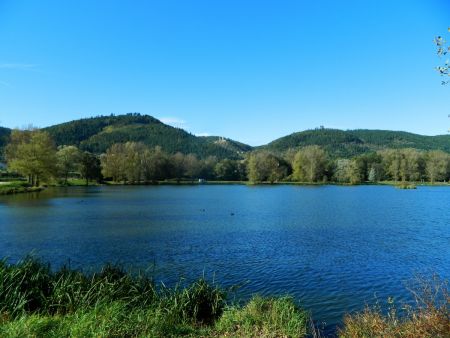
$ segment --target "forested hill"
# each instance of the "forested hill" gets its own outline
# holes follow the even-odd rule
[[[345,131],[336,129],[331,129],[319,128],[321,129],[308,130],[292,134],[278,139],[266,145],[258,148],[280,153],[284,152],[290,149],[297,149],[309,145],[319,145],[329,152],[334,157],[350,157],[367,152],[388,148],[413,148],[421,150],[442,150],[450,153],[450,135],[426,136],[406,132],[396,131],[374,130],[349,130]]]
[[[57,145],[76,145],[82,149],[97,153],[104,153],[113,143],[123,143],[129,141],[142,142],[149,146],[160,146],[168,153],[181,152],[185,154],[193,153],[202,158],[209,156],[216,156],[220,158],[239,158],[242,154],[240,143],[225,139],[213,138],[198,137],[183,130],[169,126],[148,115],[129,114],[116,116],[103,116],[77,120],[48,127],[43,129],[49,132]],[[245,148],[249,146],[241,145]]]
[[[193,153],[202,158],[209,156],[216,156],[220,159],[225,158],[235,159],[242,158],[244,153],[257,149],[262,149],[281,154],[290,149],[296,149],[309,145],[318,145],[324,148],[333,158],[344,157],[350,157],[367,152],[388,148],[413,148],[421,150],[442,150],[450,153],[450,135],[426,136],[406,132],[378,130],[347,130],[327,129],[323,128],[298,132],[278,139],[264,146],[253,148],[248,145],[229,139],[215,136],[199,137],[191,134],[182,129],[171,127],[148,115],[132,114],[113,116],[101,116],[77,120],[60,124],[45,128],[55,141],[57,145],[76,145],[82,149],[97,153],[102,153],[114,143],[123,143],[129,141],[142,142],[150,146],[160,146],[169,153],[181,152],[185,154]],[[0,127],[0,157],[1,150],[7,142],[11,129]]]

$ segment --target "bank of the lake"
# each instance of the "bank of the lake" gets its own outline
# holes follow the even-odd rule
[[[9,182],[0,182],[0,195],[8,195],[20,193],[38,192],[44,189],[44,187],[33,187],[29,186],[26,182],[20,181],[13,181]]]
[[[24,180],[18,181],[10,181],[0,182],[0,195],[8,195],[20,193],[38,192],[49,187],[69,187],[113,185],[114,186],[138,186],[161,185],[247,185],[254,186],[258,185],[267,186],[285,185],[308,186],[345,186],[384,185],[391,186],[403,189],[414,189],[418,186],[450,186],[449,182],[404,182],[392,181],[366,182],[355,184],[332,182],[302,182],[290,181],[268,182],[261,182],[255,183],[247,181],[229,181],[207,180],[167,180],[151,182],[140,182],[132,183],[124,182],[104,181],[100,182],[94,181],[87,181],[83,179],[71,178],[65,182],[53,183],[47,185],[43,185],[35,187],[31,186]]]

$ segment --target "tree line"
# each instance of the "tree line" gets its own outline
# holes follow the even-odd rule
[[[308,183],[332,182],[354,184],[369,182],[374,183],[382,181],[407,182],[444,182],[450,180],[450,154],[439,150],[421,151],[412,148],[394,149],[385,149],[356,156],[350,159],[343,158],[333,159],[322,147],[315,145],[310,145],[295,151],[288,151],[281,158],[267,152],[250,154],[247,167],[249,180],[256,183],[266,181],[270,182],[279,181],[288,181]]]
[[[386,149],[357,156],[350,159],[344,158],[335,159],[321,147],[316,145],[306,146],[298,150],[290,150],[281,155],[266,151],[255,151],[248,154],[242,160],[226,159],[218,160],[214,155],[200,160],[195,154],[167,153],[160,146],[152,147],[140,142],[117,143],[108,148],[105,153],[99,155],[80,150],[75,146],[56,147],[48,131],[32,130],[13,130],[5,152],[9,171],[18,173],[26,177],[31,185],[35,186],[57,180],[61,183],[67,183],[70,177],[80,177],[85,179],[87,185],[90,180],[100,181],[105,180],[124,183],[154,183],[165,180],[192,180],[248,181],[254,183],[296,182],[311,183],[321,183],[332,182],[354,184],[384,181],[407,182],[428,181],[432,183],[450,180],[450,155],[442,151],[420,151],[412,148],[396,149]]]

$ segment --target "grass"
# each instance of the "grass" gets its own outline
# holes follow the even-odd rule
[[[6,195],[18,193],[30,192],[34,192],[42,190],[42,188],[40,187],[31,187],[27,182],[21,181],[9,181],[7,182],[0,182],[0,195]]]
[[[414,307],[408,306],[403,307],[404,315],[399,316],[398,312],[393,300],[389,300],[389,308],[383,313],[382,309],[378,306],[370,308],[366,307],[362,312],[351,315],[347,315],[344,319],[344,326],[339,332],[339,336],[343,338],[370,337],[403,338],[401,337],[427,337],[431,338],[446,337],[450,337],[450,296],[447,282],[442,282],[436,277],[431,280],[419,277],[415,286],[409,290],[415,295],[416,303]]]
[[[291,297],[266,298],[255,296],[242,306],[228,304],[226,291],[202,278],[184,287],[178,285],[172,288],[161,285],[157,286],[145,273],[130,273],[115,265],[106,265],[97,272],[89,273],[64,267],[56,271],[35,258],[29,256],[15,265],[0,260],[0,337],[222,337],[315,337],[319,335],[314,328],[309,313],[300,308]],[[393,300],[388,301],[389,307],[383,310],[380,306],[368,307],[362,312],[346,315],[338,335],[345,338],[362,337],[450,337],[450,299],[447,283],[436,278],[430,281],[420,277],[410,288],[416,299],[415,307],[407,306],[402,307],[403,314],[399,315]]]
[[[403,189],[407,190],[412,189],[417,189],[417,186],[413,183],[405,182],[401,182],[395,185],[395,187],[399,189]]]
[[[288,297],[274,298],[263,298],[259,296],[255,296],[243,308],[232,307],[226,310],[216,325],[216,329],[218,333],[226,336],[241,337],[250,337],[254,336],[265,337],[305,337],[308,333],[308,326],[309,318],[308,314],[297,306],[292,298]]]
[[[81,178],[70,178],[66,181],[68,182],[61,181],[57,184],[55,185],[60,186],[86,186],[86,180]],[[97,181],[93,181],[89,180],[89,186],[96,186],[100,185]]]
[[[255,336],[278,337],[304,337],[307,333],[308,314],[297,306],[291,298],[267,298],[255,297],[244,307],[228,305],[226,301],[226,292],[216,285],[200,279],[185,287],[168,288],[163,285],[157,287],[149,277],[141,273],[131,274],[116,266],[106,265],[98,272],[89,274],[64,267],[57,271],[52,271],[49,266],[30,256],[17,264],[9,264],[4,260],[0,262],[0,337],[168,337],[179,336],[204,337]]]

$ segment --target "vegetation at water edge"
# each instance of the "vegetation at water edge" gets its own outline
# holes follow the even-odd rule
[[[170,336],[211,337],[305,337],[309,335],[315,337],[320,333],[314,326],[308,312],[298,306],[293,298],[287,297],[267,298],[255,296],[242,306],[227,302],[227,291],[202,278],[189,285],[178,285],[172,288],[155,284],[146,273],[128,272],[118,266],[106,265],[97,272],[89,273],[64,267],[52,272],[50,266],[30,256],[15,264],[8,264],[6,260],[0,261],[0,337],[7,337],[166,337]],[[383,309],[379,306],[365,309],[361,312],[347,315],[338,333],[340,337],[450,337],[450,299],[447,284],[437,279],[419,281],[413,290],[417,303],[415,307],[402,307],[407,312],[399,316],[393,300],[389,300],[389,309]]]
[[[309,315],[297,306],[291,298],[267,298],[255,297],[243,306],[235,306],[227,303],[226,292],[214,284],[208,282],[204,279],[200,279],[187,286],[170,288],[163,285],[157,286],[146,274],[128,273],[116,266],[106,265],[98,272],[90,274],[64,267],[57,271],[51,271],[50,267],[33,258],[27,258],[15,265],[7,264],[5,260],[0,263],[0,336],[5,337],[31,336],[36,337],[124,337],[213,336],[269,336],[302,337],[306,335],[309,321]]]

